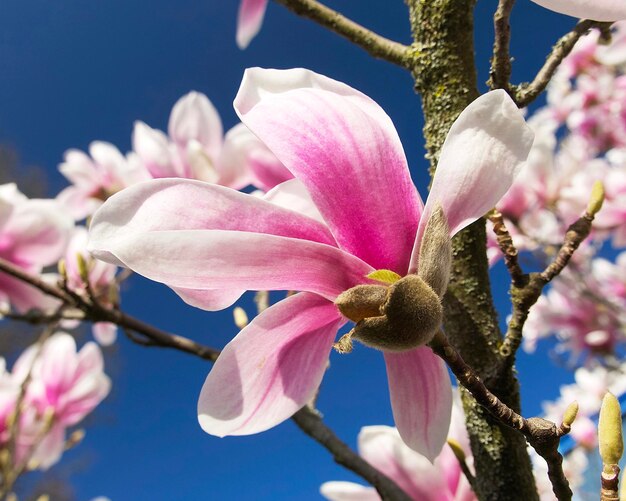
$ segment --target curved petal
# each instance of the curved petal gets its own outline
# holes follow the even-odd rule
[[[217,162],[217,169],[219,173],[219,184],[236,189],[240,189],[252,184],[261,189],[268,190],[282,182],[294,177],[269,150],[243,123],[239,123],[228,131],[224,140],[224,144]]]
[[[275,205],[292,210],[305,215],[324,224],[324,220],[319,211],[311,199],[310,195],[302,183],[296,179],[292,179],[277,185],[263,196],[263,199]]]
[[[237,301],[246,290],[219,290],[203,289],[205,290],[178,288],[173,287],[174,292],[189,305],[209,311],[218,311],[229,307]]]
[[[323,483],[320,487],[320,494],[327,499],[331,501],[380,501],[381,499],[375,488],[363,486],[355,483],[343,481],[331,481]]]
[[[235,102],[235,107],[241,119],[269,148],[277,157],[306,187],[341,248],[359,257],[377,269],[390,269],[405,275],[411,250],[408,241],[415,234],[421,210],[421,201],[411,180],[402,146],[391,120],[372,99],[344,84],[303,69],[287,70],[266,70],[256,68],[247,70]]]
[[[275,304],[258,316],[225,347],[204,383],[198,402],[198,417],[201,427],[208,433],[219,436],[252,434],[266,430],[280,423],[291,416],[311,399],[319,386],[327,365],[328,356],[337,330],[344,321],[333,304],[313,294],[299,293]]]
[[[267,5],[267,0],[241,0],[238,13],[236,40],[239,48],[244,49],[248,46],[250,42],[258,33],[262,25]]]
[[[518,172],[525,162],[533,142],[534,134],[525,122],[521,112],[504,90],[496,90],[483,95],[471,103],[459,116],[450,129],[442,148],[440,158],[423,214],[411,258],[410,271],[416,271],[421,240],[427,222],[434,208],[438,205],[442,207],[452,236],[493,208],[510,187]]]
[[[107,240],[123,238],[142,238],[146,233],[176,230],[224,230],[245,231],[284,236],[334,245],[334,240],[325,226],[319,222],[295,212],[282,208],[256,197],[244,194],[228,188],[199,181],[182,179],[159,179],[132,186],[110,198],[94,215],[90,228],[90,246],[106,248]]]
[[[222,147],[223,135],[222,122],[216,109],[207,96],[201,93],[192,91],[179,99],[174,106],[170,115],[168,127],[169,136],[179,147],[185,150],[189,142],[197,140],[215,161]]]
[[[107,322],[98,322],[93,324],[92,329],[92,333],[95,340],[102,346],[110,346],[114,344],[117,338],[117,325],[113,323]]]
[[[386,364],[391,402],[395,422],[403,441],[412,449],[425,456],[432,462],[441,451],[446,440],[451,418],[452,402],[452,391],[450,379],[444,362],[427,347],[421,347],[413,350],[399,353],[385,352],[384,355]]]
[[[592,1],[588,0],[531,0],[544,7],[557,12],[578,18],[592,19],[598,21],[614,21],[626,19],[626,3],[621,0],[596,0]]]
[[[358,440],[360,455],[367,461],[391,479],[413,499],[423,501],[442,501],[451,500],[442,472],[425,457],[409,448],[402,440],[396,428],[385,426],[366,426],[361,429]]]
[[[11,248],[0,252],[4,258],[23,266],[35,265],[37,267],[42,267],[55,263],[64,253],[68,244],[74,224],[72,218],[64,211],[59,203],[55,200],[31,199],[15,207],[11,215],[2,229],[2,243]]]
[[[245,290],[293,290],[313,292],[321,295],[332,301],[342,292],[358,284],[367,282],[366,276],[374,270],[364,262],[334,247],[305,240],[248,232],[213,230],[163,231],[99,239],[90,245],[90,250],[96,258],[126,266],[146,277],[174,288],[206,290],[210,289]]]

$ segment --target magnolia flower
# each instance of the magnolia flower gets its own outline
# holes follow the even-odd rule
[[[221,186],[185,180],[161,180],[137,185],[111,198],[92,219],[90,250],[100,259],[128,267],[149,278],[167,284],[190,303],[211,310],[230,305],[245,290],[301,290],[261,313],[226,346],[203,385],[198,407],[202,429],[217,436],[251,434],[269,429],[291,416],[311,399],[320,384],[337,331],[347,321],[333,302],[343,293],[359,285],[382,285],[366,277],[377,270],[388,270],[400,278],[421,269],[419,261],[431,214],[439,214],[444,240],[487,212],[509,188],[532,143],[533,135],[516,106],[504,91],[494,91],[479,98],[458,117],[445,141],[430,194],[425,207],[412,183],[402,146],[391,120],[372,99],[344,84],[303,69],[281,70],[248,69],[234,104],[242,122],[270,148],[308,193],[321,220]],[[444,363],[426,346],[424,337],[407,349],[388,340],[384,352],[394,416],[400,435],[409,446],[432,460],[440,452],[447,434],[451,408],[451,383]],[[430,239],[427,268],[445,290],[447,263],[437,264]],[[416,288],[438,303],[429,276]],[[415,283],[415,274],[394,283],[389,289]],[[293,190],[295,181],[284,183]]]
[[[263,20],[267,6],[268,0],[241,0],[238,15],[236,40],[240,49],[244,49],[248,46],[250,42],[257,34],[262,26]]]
[[[66,152],[64,161],[59,167],[59,171],[73,184],[66,188],[57,196],[57,200],[68,210],[75,220],[81,220],[89,216],[111,195],[130,185],[147,180],[151,177],[145,168],[131,155],[125,158],[114,145],[100,141],[93,141],[89,147],[89,155],[79,150],[71,149]]]
[[[33,274],[39,274],[43,267],[56,263],[66,250],[73,223],[55,200],[29,199],[18,190],[15,184],[0,185],[0,258],[20,267]],[[11,305],[22,313],[34,307],[46,308],[50,305],[50,299],[34,288],[6,274],[0,274],[0,305],[6,309]]]
[[[410,449],[402,441],[396,429],[388,426],[369,426],[361,428],[358,438],[358,452],[365,460],[392,480],[415,501],[473,501],[477,499],[461,469],[459,462],[450,447],[444,447],[441,453],[434,462]],[[377,501],[381,499],[375,489],[350,482],[333,481],[324,483],[320,489],[321,495],[332,501]],[[467,465],[472,465],[473,461],[459,397],[455,398],[453,407],[449,438],[454,440],[465,454]]]
[[[178,100],[172,109],[168,126],[168,135],[139,121],[135,123],[132,140],[134,151],[139,159],[154,178],[176,177],[193,179],[220,184],[236,189],[240,189],[251,184],[265,190],[293,177],[269,150],[244,125],[238,124],[224,135],[221,120],[216,109],[205,95],[197,92],[191,92]]]
[[[66,428],[78,423],[100,403],[109,392],[111,384],[109,378],[104,374],[102,354],[96,343],[87,343],[78,353],[73,337],[68,334],[60,332],[47,339],[40,350],[37,345],[33,345],[23,352],[14,365],[12,375],[20,386],[29,373],[30,377],[25,397],[25,412],[23,418],[27,426],[21,428],[24,436],[21,440],[27,442],[30,435],[32,445],[36,447],[32,458],[44,469],[58,461],[64,449]],[[34,441],[43,425],[49,426],[49,431],[39,445]]]
[[[614,21],[626,19],[626,4],[621,0],[531,0],[544,7],[557,12],[579,18],[592,19],[598,21]]]
[[[103,305],[110,306],[113,297],[117,297],[118,285],[115,280],[117,267],[108,263],[93,259],[87,251],[88,231],[83,227],[76,227],[66,253],[64,262],[67,281],[67,286],[76,293],[83,296],[91,294]],[[109,346],[115,342],[117,335],[117,326],[109,322],[95,322],[92,328],[92,332],[98,343],[104,346]],[[65,324],[63,328],[72,328],[72,324]]]

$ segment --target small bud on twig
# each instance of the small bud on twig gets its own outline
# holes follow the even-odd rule
[[[603,399],[599,417],[598,430],[600,455],[603,461],[604,465],[615,465],[619,463],[623,453],[621,408],[618,400],[612,393],[607,392]]]
[[[591,195],[586,211],[589,215],[594,216],[598,213],[602,206],[604,201],[605,195],[604,187],[602,182],[598,180],[593,184]]]

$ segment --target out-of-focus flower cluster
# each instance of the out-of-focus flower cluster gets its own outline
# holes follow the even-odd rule
[[[265,191],[293,177],[290,173],[249,129],[242,124],[236,125],[224,135],[221,120],[214,106],[205,95],[197,92],[190,92],[177,101],[171,112],[167,134],[140,121],[135,122],[132,138],[133,151],[124,155],[112,144],[96,141],[89,146],[89,154],[73,149],[66,152],[64,161],[60,166],[60,172],[73,184],[59,194],[58,199],[77,220],[90,216],[108,197],[127,187],[149,179],[174,177],[200,180],[240,189],[250,185]]]
[[[133,151],[124,156],[113,144],[97,141],[90,144],[88,153],[73,149],[67,151],[59,169],[71,184],[54,199],[29,199],[13,184],[0,185],[0,258],[39,280],[57,286],[71,296],[83,298],[104,308],[118,308],[120,279],[117,266],[94,259],[87,251],[88,229],[80,221],[88,220],[106,199],[127,187],[156,178],[179,177],[212,182],[237,189],[249,187],[268,193],[266,198],[277,204],[299,202],[300,195],[288,191],[276,196],[271,188],[293,177],[268,149],[242,124],[237,125],[224,135],[219,115],[207,97],[192,91],[178,101],[171,112],[167,134],[140,122],[135,123],[132,139]],[[74,426],[96,407],[109,392],[110,381],[103,371],[103,356],[97,344],[89,341],[78,353],[74,339],[70,334],[58,333],[26,349],[19,357],[11,371],[7,371],[4,359],[0,358],[0,484],[13,481],[6,472],[10,467],[16,476],[31,469],[45,469],[58,461],[64,449],[77,439],[75,435],[67,437],[67,429]],[[81,311],[6,273],[0,272],[0,314],[29,321],[43,317],[67,330],[77,328],[84,318]],[[94,322],[92,326],[94,338],[104,347],[116,340],[117,326],[107,322]]]
[[[102,353],[96,343],[89,342],[78,351],[73,337],[66,333],[58,332],[44,342],[33,345],[23,352],[15,363],[11,371],[7,371],[4,359],[0,359],[0,448],[3,460],[9,460],[13,468],[18,469],[23,465],[28,469],[46,469],[58,461],[66,447],[67,429],[76,425],[104,399],[110,390],[110,379],[104,374]]]
[[[626,303],[626,257],[621,256],[615,264],[603,259],[594,259],[598,251],[611,243],[614,248],[626,247],[626,23],[620,22],[615,25],[611,41],[605,41],[597,30],[582,38],[560,67],[548,88],[547,105],[533,114],[527,121],[537,134],[527,164],[508,193],[497,206],[518,250],[532,252],[543,265],[552,258],[563,240],[568,227],[584,213],[595,181],[602,181],[605,193],[604,204],[594,221],[591,236],[574,255],[573,262],[553,283],[549,291],[532,310],[524,332],[525,348],[532,351],[539,339],[556,333],[562,344],[559,349],[571,351],[576,355],[586,352],[602,355],[613,352],[619,343],[624,341],[623,328]],[[489,238],[489,256],[492,263],[502,256],[492,231]]]

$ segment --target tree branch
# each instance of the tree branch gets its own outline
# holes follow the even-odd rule
[[[381,36],[351,20],[334,10],[327,7],[315,0],[275,0],[296,14],[311,20],[338,34],[364,49],[375,58],[379,58],[406,68],[409,47]]]
[[[37,324],[56,322],[64,317],[62,311],[65,306],[73,310],[72,318],[76,319],[75,310],[79,308],[84,314],[83,320],[111,322],[123,328],[125,332],[134,331],[147,339],[141,339],[129,334],[129,339],[143,346],[155,346],[171,348],[214,362],[219,357],[219,351],[182,336],[166,332],[124,313],[116,308],[105,307],[92,299],[88,300],[76,294],[47,283],[4,260],[0,259],[0,271],[6,273],[27,283],[47,294],[62,300],[64,304],[58,311],[49,314],[32,311],[24,315],[11,314],[11,319]],[[368,463],[338,438],[331,429],[324,424],[317,412],[307,406],[295,414],[292,418],[303,431],[323,446],[332,454],[335,461],[363,478],[374,486],[384,501],[410,501],[410,497],[393,481]]]
[[[548,84],[561,63],[567,55],[569,55],[577,41],[591,29],[596,28],[605,31],[609,29],[612,23],[602,22],[587,20],[582,20],[577,24],[573,30],[559,39],[552,49],[544,64],[532,82],[520,85],[513,89],[512,96],[519,107],[525,107],[535,100]]]
[[[511,57],[509,52],[510,36],[510,28],[509,19],[515,0],[500,0],[496,11],[494,15],[494,27],[495,35],[492,60],[491,61],[490,78],[488,82],[490,89],[495,89],[500,88],[508,91],[510,86],[509,82],[511,74]]]
[[[477,402],[502,423],[509,427],[522,433],[529,443],[541,457],[545,459],[548,465],[548,474],[553,487],[553,491],[558,500],[570,501],[573,495],[562,469],[562,457],[558,451],[560,438],[568,429],[541,418],[534,418],[526,419],[507,406],[488,390],[477,374],[468,366],[457,351],[449,342],[443,332],[439,331],[431,343],[432,350],[445,361],[452,371],[461,385],[468,390]]]

